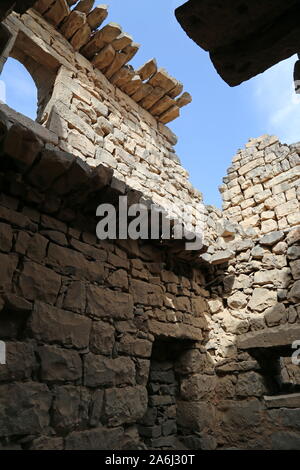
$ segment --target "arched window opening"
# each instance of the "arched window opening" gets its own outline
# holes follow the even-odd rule
[[[34,120],[37,118],[37,88],[34,81],[29,73],[23,65],[18,61],[12,58],[9,58],[4,67],[1,77],[2,84],[1,89],[1,101],[4,101],[10,107]]]
[[[28,37],[24,33],[20,31],[9,54],[9,57],[5,64],[0,78],[4,84],[6,99],[6,104],[15,110],[42,124],[44,121],[44,111],[52,95],[55,80],[59,64],[55,59],[51,59],[48,53],[38,46]]]

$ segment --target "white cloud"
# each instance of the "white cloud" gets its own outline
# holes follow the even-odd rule
[[[283,142],[290,143],[300,141],[300,95],[296,95],[294,87],[293,76],[294,65],[297,59],[297,55],[278,64],[253,80],[255,107],[259,115],[260,119],[264,123],[267,133],[277,135]]]

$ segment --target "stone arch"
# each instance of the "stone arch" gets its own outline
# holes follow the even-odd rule
[[[51,98],[53,92],[54,84],[58,69],[60,64],[56,61],[34,42],[23,31],[19,31],[12,41],[9,49],[6,55],[6,60],[9,58],[13,58],[23,65],[34,81],[37,91],[37,105],[36,122],[43,124],[44,120],[44,111]]]

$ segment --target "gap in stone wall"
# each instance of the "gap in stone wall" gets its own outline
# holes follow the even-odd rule
[[[176,364],[182,354],[189,346],[192,342],[188,341],[157,339],[154,343],[152,351],[149,378],[147,386],[148,394],[148,409],[139,426],[140,435],[146,446],[151,449],[177,449],[180,445],[179,438],[180,430],[177,424],[177,399],[180,393],[180,378],[176,370]]]
[[[286,346],[269,348],[261,348],[257,349],[251,353],[258,362],[260,364],[262,373],[264,379],[268,394],[272,396],[291,393],[300,393],[300,376],[298,372],[299,366],[295,366],[292,362],[291,357],[292,359],[293,350],[290,345]]]

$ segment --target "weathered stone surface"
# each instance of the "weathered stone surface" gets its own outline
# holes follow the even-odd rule
[[[234,440],[234,436],[240,433],[241,431],[246,432],[252,429],[259,429],[259,425],[261,424],[261,411],[262,407],[258,399],[253,399],[239,402],[233,401],[223,402],[222,407],[223,415],[220,423],[222,428],[223,433],[231,438],[231,441]]]
[[[34,353],[34,349],[32,345],[28,343],[14,342],[6,342],[6,364],[0,366],[0,382],[9,381],[20,381],[26,379],[30,379],[33,373],[36,369],[37,365]]]
[[[263,285],[268,284],[272,284],[277,287],[283,288],[288,286],[291,279],[290,272],[289,268],[284,268],[280,270],[279,269],[274,270],[262,271],[255,273],[254,278],[254,284]]]
[[[264,399],[265,403],[268,408],[300,408],[300,396],[299,392],[294,394],[285,395],[269,396],[265,396]]]
[[[78,381],[82,376],[82,362],[78,353],[73,351],[62,349],[55,346],[44,346],[39,348],[38,353],[41,363],[41,377],[43,381],[51,383],[60,382],[69,382]]]
[[[13,233],[10,226],[8,224],[0,223],[0,247],[1,251],[5,252],[9,252],[11,250],[13,237]]]
[[[181,382],[181,396],[184,400],[197,401],[203,399],[208,398],[210,394],[214,391],[216,384],[216,376],[204,375],[197,374]]]
[[[66,440],[66,450],[114,450],[116,447],[116,443],[120,443],[122,438],[124,434],[124,431],[122,427],[111,429],[107,429],[102,427],[100,428],[86,431],[74,432],[69,435]]]
[[[228,306],[233,309],[240,309],[244,308],[247,304],[247,297],[244,293],[240,292],[236,292],[236,293],[229,297],[227,303],[228,301]]]
[[[135,385],[135,369],[133,361],[128,358],[122,357],[115,359],[110,359],[90,353],[84,357],[84,378],[86,386],[95,388],[100,387],[111,387],[123,385]]]
[[[74,34],[82,27],[86,20],[85,14],[76,10],[73,10],[70,14],[65,20],[62,24],[60,28],[61,33],[68,39],[71,39]]]
[[[194,401],[183,402],[185,401],[178,401],[177,404],[177,424],[181,427],[192,432],[196,431],[201,432],[206,430],[213,429],[215,422],[215,411],[214,407],[210,404],[206,402],[202,401],[192,402]]]
[[[118,344],[118,349],[119,353],[137,357],[146,358],[150,358],[152,350],[152,344],[150,341],[136,338],[132,336],[127,335],[122,337],[120,342]]]
[[[90,340],[90,350],[95,354],[100,354],[109,356],[112,354],[115,343],[115,328],[109,324],[105,322],[99,321],[95,321],[92,325]]]
[[[220,5],[216,9],[216,4],[209,1],[203,1],[200,6],[197,0],[190,0],[176,9],[176,17],[186,32],[197,44],[210,52],[211,58],[218,72],[227,83],[233,86],[251,78],[298,51],[296,39],[298,32],[298,24],[295,18],[299,12],[298,5],[292,0],[284,4],[278,0],[268,4],[263,4],[257,0],[243,6],[234,0],[226,5]],[[266,44],[266,47],[262,48],[260,44]]]
[[[248,372],[243,374],[239,375],[236,387],[236,392],[237,396],[244,397],[256,397],[254,396],[260,397],[266,392],[266,388],[262,376],[255,372]]]
[[[300,301],[300,281],[296,281],[293,285],[291,290],[289,291],[288,298],[291,301],[297,303]]]
[[[137,386],[136,387],[112,388],[105,391],[105,406],[104,411],[107,422],[109,426],[116,426],[127,423],[134,423],[143,417],[146,411],[148,399],[146,387]]]
[[[283,432],[277,432],[272,435],[272,449],[275,450],[300,450],[300,439],[299,434],[298,434],[291,432],[281,431]]]
[[[18,261],[18,257],[16,255],[12,254],[6,254],[0,253],[0,262],[1,266],[0,275],[0,290],[5,292],[11,290],[11,285],[12,279],[14,272],[16,269]]]
[[[278,232],[273,232],[268,234],[264,236],[260,239],[260,244],[266,246],[273,246],[284,238],[284,232],[280,231],[276,231]]]
[[[63,274],[67,274],[72,273],[77,277],[89,280],[90,281],[98,282],[102,280],[104,272],[104,269],[102,263],[91,261],[86,260],[82,253],[50,243],[48,251],[48,261],[51,265],[59,267]]]
[[[52,438],[47,436],[43,436],[38,438],[33,441],[30,447],[30,450],[50,450],[59,451],[64,450],[64,442],[63,438],[59,437],[56,437]]]
[[[265,348],[280,346],[290,346],[293,342],[298,340],[300,336],[300,327],[293,325],[284,325],[275,328],[263,330],[251,333],[248,333],[237,338],[237,344],[240,349]]]
[[[97,6],[88,14],[87,19],[89,25],[92,31],[96,30],[103,22],[107,17],[108,15],[108,9],[107,5],[101,5]]]
[[[275,306],[277,302],[277,295],[276,291],[269,290],[264,288],[255,288],[252,296],[249,303],[249,308],[252,310],[261,312],[262,311],[269,307]]]
[[[53,406],[53,424],[54,428],[60,431],[64,431],[72,430],[77,427],[82,423],[88,422],[89,400],[89,393],[83,388],[70,385],[68,386],[61,386],[55,387],[54,392],[55,396]]]
[[[157,71],[157,64],[155,59],[152,59],[146,62],[146,63],[136,70],[136,72],[141,78],[144,81],[154,76]]]
[[[29,321],[29,328],[33,337],[39,341],[52,344],[55,343],[67,347],[79,349],[87,348],[89,344],[89,338],[91,327],[91,320],[82,316],[50,306],[41,302],[35,302],[32,316]]]
[[[270,308],[265,311],[264,315],[267,325],[271,327],[280,325],[281,323],[285,323],[287,320],[287,312],[284,304],[278,304],[273,307]]]
[[[26,261],[24,265],[24,268],[20,276],[19,285],[20,293],[28,300],[39,300],[50,303],[55,303],[61,284],[61,279],[59,275],[47,268],[34,262]]]
[[[117,291],[106,289],[102,287],[93,286],[89,286],[87,293],[87,313],[94,318],[113,318],[122,320],[123,319],[129,319],[133,317],[133,303],[132,296],[129,294]]]
[[[234,255],[234,253],[228,250],[223,250],[225,251],[219,252],[213,255],[210,261],[212,265],[216,265],[225,263],[232,259]]]
[[[298,280],[300,279],[300,260],[299,260],[292,262],[290,265],[292,273],[293,279]]]
[[[30,382],[25,383],[17,383],[0,385],[0,436],[6,436],[23,435],[40,433],[49,425],[49,411],[52,399],[50,391],[46,385]]]
[[[42,143],[36,136],[33,132],[18,124],[14,124],[9,130],[3,144],[3,151],[8,155],[13,158],[18,166],[21,170],[25,170],[29,168],[34,162],[42,148]]]

